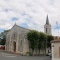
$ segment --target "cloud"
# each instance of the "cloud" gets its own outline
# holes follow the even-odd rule
[[[57,20],[59,27],[58,25],[60,31],[60,2],[59,4],[60,1],[58,0],[0,0],[0,29],[10,29],[15,23],[15,22],[19,25],[30,29],[34,29],[39,31],[43,31],[44,33],[44,25],[46,21],[46,17],[48,13],[49,19],[49,21],[52,26],[52,34],[54,35],[58,35],[57,29],[58,30],[56,27],[56,22]]]

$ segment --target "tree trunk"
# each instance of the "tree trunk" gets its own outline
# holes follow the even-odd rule
[[[33,56],[33,51],[35,50],[32,50],[32,54]]]
[[[39,50],[38,55],[40,55],[40,49],[37,50]]]

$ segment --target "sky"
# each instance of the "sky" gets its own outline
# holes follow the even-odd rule
[[[11,29],[12,27],[15,23],[20,26],[28,29],[32,29],[44,32],[44,26],[46,22],[46,18],[48,14],[50,25],[51,23],[52,31],[52,35],[56,36],[60,36],[60,0],[0,0],[0,32],[4,31],[5,30]],[[56,23],[57,21],[57,25]]]

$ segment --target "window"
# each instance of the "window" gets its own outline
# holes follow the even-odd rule
[[[18,45],[18,49],[21,53],[23,50],[23,41],[24,37],[23,39],[23,34],[19,34],[19,41]]]
[[[20,50],[22,53],[23,49],[23,43],[21,39],[20,44]]]
[[[7,48],[5,49],[9,50],[10,39],[10,35],[8,35],[6,39],[6,46]]]
[[[17,33],[15,31],[12,35],[12,38],[16,40],[17,38]]]
[[[47,32],[47,27],[46,29],[46,34]]]

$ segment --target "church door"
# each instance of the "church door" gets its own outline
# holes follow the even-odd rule
[[[15,41],[13,42],[14,48],[14,52],[16,52],[16,42]]]

